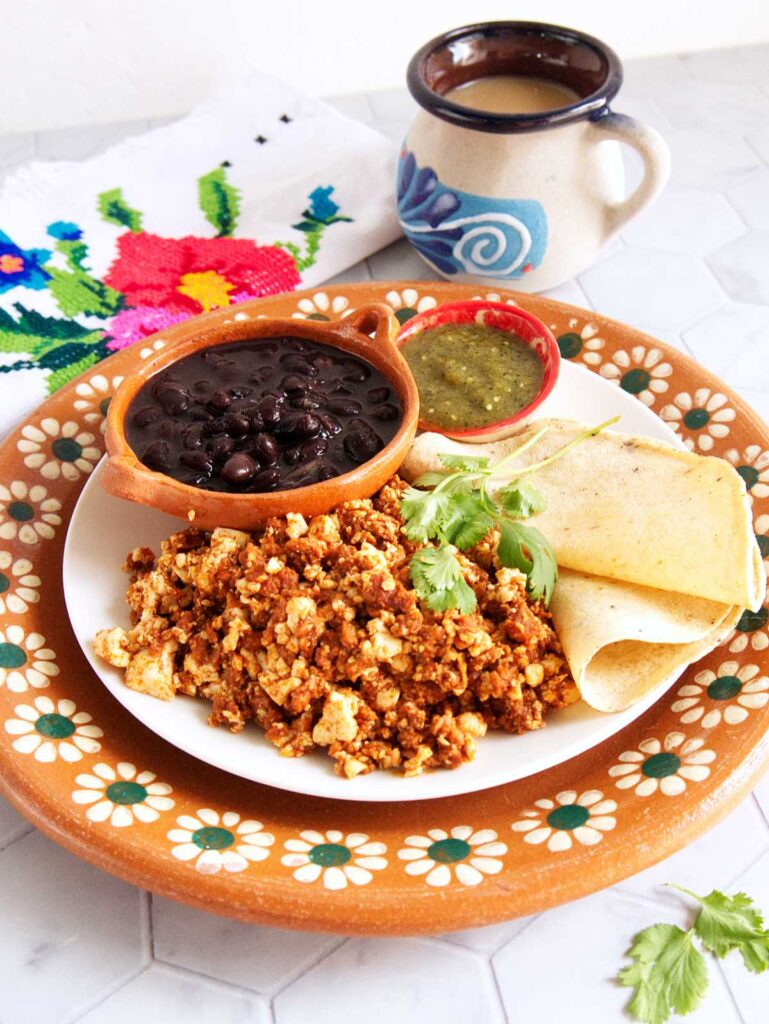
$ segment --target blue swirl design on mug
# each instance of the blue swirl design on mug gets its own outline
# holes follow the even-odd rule
[[[547,220],[543,206],[535,200],[489,198],[446,187],[431,167],[418,167],[414,155],[404,148],[400,155],[397,176],[397,195],[399,219],[407,238],[432,267],[448,275],[461,273],[484,277],[504,279],[520,278],[541,264],[547,245]]]

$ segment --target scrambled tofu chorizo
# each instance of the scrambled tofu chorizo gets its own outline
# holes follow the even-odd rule
[[[132,575],[127,597],[131,610],[131,629],[102,629],[94,644],[99,656],[125,670],[126,685],[166,700],[179,693],[211,701],[210,724],[238,732],[253,719],[284,756],[295,757],[323,747],[334,760],[336,772],[349,778],[380,768],[416,775],[430,768],[455,768],[474,757],[477,742],[490,727],[518,734],[542,727],[548,710],[572,704],[579,697],[545,607],[526,598],[524,575],[495,563],[493,536],[458,558],[479,605],[474,613],[433,612],[420,603],[410,583],[408,562],[417,547],[405,538],[398,506],[405,484],[396,476],[371,500],[351,500],[332,513],[310,519],[294,514],[270,520],[252,533],[221,528],[209,533],[191,527],[165,540],[159,558],[145,547],[131,552],[124,568]]]

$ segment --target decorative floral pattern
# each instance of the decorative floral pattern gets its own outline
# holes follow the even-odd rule
[[[0,483],[0,539],[8,541],[17,538],[23,543],[30,545],[38,543],[40,539],[51,539],[55,533],[55,527],[61,524],[61,504],[57,499],[49,498],[47,489],[41,485],[34,485],[30,487],[23,481],[13,481],[8,488]]]
[[[121,384],[124,378],[120,376],[109,378],[101,374],[96,374],[86,381],[82,381],[75,386],[75,393],[74,408],[81,416],[83,421],[91,425],[98,425],[100,432],[104,434],[106,427],[106,417],[113,394]]]
[[[681,435],[683,441],[687,448],[707,453],[713,450],[714,440],[722,440],[729,434],[730,426],[736,416],[735,411],[726,404],[728,400],[724,394],[705,388],[698,388],[693,396],[686,392],[682,392],[676,395],[672,403],[663,407],[660,414],[673,430]]]
[[[627,751],[619,755],[619,763],[609,769],[609,775],[617,779],[616,786],[620,789],[634,789],[637,796],[647,797],[659,791],[666,796],[678,796],[686,790],[688,782],[702,782],[710,775],[710,766],[717,756],[712,750],[704,749],[704,739],[698,737],[687,740],[683,732],[669,732],[661,743],[657,738],[642,741],[637,750]]]
[[[335,296],[332,301],[325,292],[321,291],[313,294],[312,298],[302,298],[297,302],[298,311],[292,314],[292,318],[324,321],[338,318],[349,308],[349,299],[342,296]]]
[[[569,330],[557,336],[557,341],[562,358],[572,360],[581,357],[582,361],[593,368],[600,365],[602,358],[602,351],[606,344],[604,339],[599,336],[598,329],[595,325],[589,323],[584,325],[581,330],[577,330],[578,322],[575,318],[569,321]]]
[[[750,445],[742,451],[734,448],[728,450],[723,456],[733,464],[744,481],[750,499],[769,497],[769,451],[762,450],[760,445]]]
[[[12,625],[0,631],[0,685],[15,693],[25,692],[29,687],[40,689],[49,686],[50,677],[58,674],[59,669],[55,662],[55,652],[45,646],[45,638],[37,632],[26,632],[20,625]]]
[[[518,306],[519,304],[515,299],[507,297],[495,292],[489,292],[483,295],[475,295],[470,298],[474,301],[483,300],[490,301],[501,302],[507,305]]]
[[[23,462],[28,468],[37,470],[48,480],[57,480],[61,474],[68,480],[77,480],[81,474],[89,474],[101,455],[100,449],[94,446],[95,438],[93,434],[81,430],[80,425],[72,420],[60,424],[55,418],[44,418],[38,426],[27,424],[22,428],[22,437],[17,444],[18,450],[24,454]]]
[[[657,396],[668,390],[668,379],[672,373],[672,366],[664,360],[661,350],[638,345],[628,351],[620,348],[600,368],[599,373],[606,379],[618,384],[623,390],[635,396],[647,406],[653,405]]]
[[[463,886],[474,886],[480,884],[486,875],[498,874],[504,865],[501,859],[507,852],[507,845],[499,840],[496,831],[489,829],[474,830],[471,826],[455,826],[448,832],[439,828],[428,830],[426,835],[412,835],[405,839],[405,847],[398,851],[398,858],[406,862],[405,871],[412,876],[424,876],[425,883],[434,887],[446,887],[454,879]]]
[[[8,613],[20,615],[26,613],[30,605],[39,602],[39,588],[41,584],[40,578],[33,573],[33,565],[28,559],[20,558],[15,560],[9,551],[0,551],[0,615]]]
[[[156,775],[149,771],[138,771],[134,765],[128,762],[119,762],[115,769],[105,763],[97,763],[90,772],[76,776],[76,784],[83,788],[73,791],[72,798],[75,803],[87,806],[86,815],[91,822],[108,822],[115,827],[127,827],[133,825],[135,820],[144,823],[156,821],[161,813],[172,809],[175,801],[168,796],[172,791],[171,786],[156,781]]]
[[[749,648],[756,652],[761,652],[769,648],[769,635],[765,627],[769,618],[769,607],[763,606],[755,612],[745,610],[732,633],[728,636],[724,642],[730,652],[736,654],[742,653]]]
[[[95,754],[102,748],[99,740],[103,735],[102,729],[92,724],[92,715],[82,711],[78,712],[75,703],[67,699],[61,699],[55,704],[48,696],[38,696],[31,705],[25,704],[17,705],[14,710],[17,717],[6,720],[5,731],[16,738],[11,745],[17,752],[26,755],[33,755],[38,762],[52,763],[58,758],[71,763],[81,760],[84,754]]]
[[[204,808],[196,811],[196,816],[184,815],[177,818],[177,827],[168,832],[168,837],[175,845],[171,851],[178,860],[192,863],[200,874],[215,874],[223,870],[229,873],[243,872],[251,863],[263,861],[269,856],[269,848],[274,844],[274,835],[263,830],[262,822],[254,820],[241,820],[240,815],[232,811],[225,812],[220,816],[214,809]]]
[[[385,843],[370,840],[367,835],[360,833],[345,834],[337,830],[330,830],[323,833],[307,829],[299,834],[299,838],[285,841],[285,848],[288,852],[281,857],[281,864],[292,869],[294,879],[303,883],[312,883],[321,879],[324,888],[335,891],[347,888],[348,883],[358,886],[368,885],[374,877],[372,872],[383,870],[387,865]]]
[[[406,288],[401,292],[394,290],[388,292],[384,301],[391,306],[400,324],[404,324],[418,314],[428,311],[437,305],[437,301],[433,296],[425,295],[420,297],[418,292],[412,288]]]
[[[764,561],[765,568],[769,571],[769,514],[764,513],[757,517],[754,524],[754,530],[761,555]]]
[[[613,830],[617,824],[613,813],[618,809],[616,801],[604,798],[604,794],[598,790],[589,790],[578,796],[577,791],[570,790],[557,793],[555,800],[544,798],[535,801],[534,808],[523,812],[523,817],[512,825],[513,831],[523,833],[524,842],[534,845],[545,843],[551,852],[563,852],[572,848],[574,840],[585,846],[591,846],[600,842],[606,832]]]
[[[759,674],[759,666],[752,664],[741,665],[736,661],[726,661],[719,666],[717,672],[707,669],[696,673],[693,683],[687,683],[680,687],[677,693],[679,699],[672,704],[671,709],[674,713],[681,713],[680,723],[687,724],[698,722],[705,729],[713,729],[723,721],[730,725],[739,724],[747,718],[750,711],[765,707],[769,700],[769,678]]]

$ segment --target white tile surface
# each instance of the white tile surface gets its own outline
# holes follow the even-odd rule
[[[733,299],[744,302],[769,304],[769,231],[760,233],[754,232],[742,237],[713,253],[708,257],[707,261],[726,291]]]
[[[80,1019],[85,1024],[137,1024],[138,1020],[156,1024],[243,1024],[267,1024],[271,1019],[268,1005],[254,996],[217,983],[155,964],[97,1006]]]
[[[76,160],[85,159],[131,136],[146,131],[150,126],[148,121],[135,121],[103,126],[98,125],[81,128],[70,128],[37,133],[35,137],[36,153],[40,159],[67,159]]]
[[[663,907],[613,890],[551,911],[542,916],[494,957],[493,965],[509,1020],[515,1022],[558,1023],[573,1020],[618,1024],[626,1020],[623,1010],[630,998],[630,991],[613,983],[616,974],[627,962],[623,956],[636,933],[651,924],[664,920],[688,927],[687,915],[682,906]],[[724,984],[715,972],[711,972],[711,986],[706,1001],[687,1021],[697,1024],[738,1024],[739,1020]]]
[[[488,962],[469,951],[431,940],[401,939],[354,939],[347,943],[276,998],[274,1004],[276,1024],[338,1024],[349,1021],[358,1024],[418,1023],[467,1024],[470,1019],[486,1024],[502,1024],[504,1019]]]
[[[609,316],[631,323],[643,322],[651,328],[679,332],[716,309],[726,301],[726,296],[713,275],[701,261],[693,257],[657,251],[652,259],[646,250],[628,247],[580,275],[579,281],[594,308]]]
[[[207,913],[155,896],[152,901],[152,914],[155,956],[159,959],[257,992],[271,992],[279,989],[341,942],[340,937],[257,927]]]
[[[708,253],[745,233],[747,229],[742,220],[724,197],[702,189],[689,189],[671,186],[622,231],[622,238],[629,244],[638,247],[697,256]]]
[[[75,859],[35,833],[9,806],[0,800],[0,1024],[133,1024],[144,1019],[161,1024],[331,1024],[469,1024],[563,1024],[622,1024],[629,993],[611,983],[635,932],[658,920],[686,922],[689,909],[659,883],[676,880],[703,890],[741,885],[769,911],[769,775],[748,802],[690,847],[609,891],[535,917],[445,935],[438,939],[354,939],[264,929],[227,920],[157,898],[149,920],[145,895]],[[669,191],[606,249],[591,270],[547,293],[553,298],[614,316],[667,343],[686,348],[733,386],[769,422],[769,83],[769,46],[630,62],[615,108],[657,126],[671,145],[674,173]],[[711,966],[711,989],[703,1008],[687,1020],[698,1024],[766,1024],[769,978],[749,976],[734,956],[720,970]],[[45,158],[81,158],[144,127],[143,123],[0,137],[0,176],[37,153]],[[333,105],[400,142],[416,108],[405,88],[374,95],[333,97]],[[415,278],[428,295],[435,276],[404,239],[343,274],[344,280]],[[638,161],[628,151],[629,189],[638,179]],[[156,960],[150,965],[150,925]]]
[[[0,1016],[13,1006],[13,1024],[57,1024],[119,983],[128,980],[149,959],[149,949],[143,938],[142,911],[143,894],[132,886],[101,873],[35,832],[22,838],[0,853],[0,902],[2,921],[0,932],[0,986],[4,1003]]]

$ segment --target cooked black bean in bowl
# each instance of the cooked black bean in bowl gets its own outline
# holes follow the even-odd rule
[[[343,350],[296,337],[237,342],[204,349],[184,358],[149,379],[134,398],[126,417],[124,434],[142,464],[186,484],[213,491],[245,493],[301,487],[343,474],[374,457],[395,435],[403,418],[402,404],[392,384],[372,364]]]

